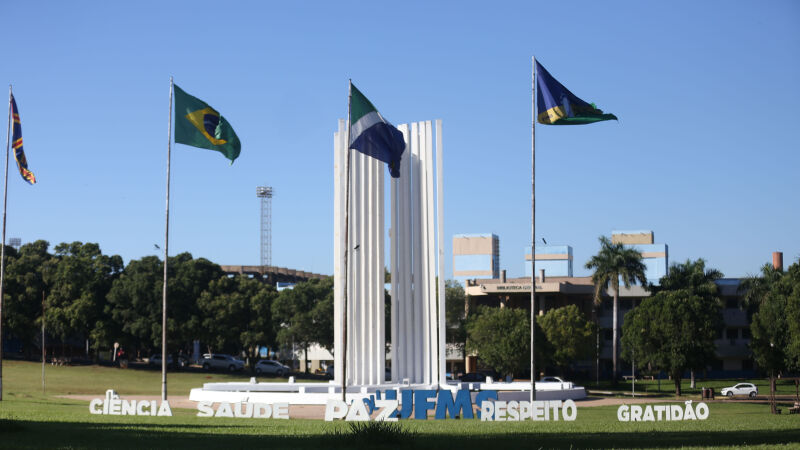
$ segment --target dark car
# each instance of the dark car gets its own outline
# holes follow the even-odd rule
[[[487,377],[486,373],[473,372],[471,373],[467,373],[460,376],[460,381],[465,382],[485,382]]]

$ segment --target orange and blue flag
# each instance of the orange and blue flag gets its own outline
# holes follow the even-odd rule
[[[23,150],[23,142],[20,117],[14,97],[11,94],[11,103],[13,123],[12,142],[12,146],[14,150],[14,154],[20,174],[24,180],[30,184],[36,184],[36,179],[34,175],[28,168],[26,157]]]

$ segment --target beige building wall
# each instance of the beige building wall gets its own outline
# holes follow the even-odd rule
[[[642,244],[654,244],[654,234],[651,230],[650,232],[617,232],[612,234],[612,243],[617,244],[633,245]]]

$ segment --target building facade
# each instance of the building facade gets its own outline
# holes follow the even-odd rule
[[[611,298],[614,294],[610,290],[603,293],[604,299],[599,305],[594,305],[594,286],[590,276],[577,277],[572,274],[572,246],[537,245],[535,254],[536,286],[535,314],[540,316],[552,309],[572,304],[577,306],[587,319],[595,318],[599,328],[599,358],[575,362],[573,369],[593,379],[598,372],[602,378],[610,378],[612,369],[612,336],[613,312]],[[741,307],[742,295],[739,289],[740,279],[729,278],[716,281],[723,304],[722,312],[724,327],[715,341],[717,358],[708,362],[705,372],[706,377],[750,377],[756,374],[749,346],[751,338],[747,314]],[[528,246],[525,250],[526,277],[517,278],[491,277],[484,278],[474,277],[463,280],[469,304],[468,310],[477,306],[522,308],[531,310],[531,252]],[[635,249],[641,253],[646,269],[645,275],[649,283],[658,284],[661,277],[667,275],[669,264],[668,245],[655,243],[653,231],[612,231],[612,243],[620,243]],[[621,329],[625,314],[651,294],[641,286],[635,285],[630,288],[621,287],[619,298],[619,325]],[[621,371],[624,376],[631,369],[622,365]]]
[[[453,236],[453,278],[463,284],[465,280],[477,278],[498,278],[500,274],[500,258],[499,237],[494,234],[458,234]]]

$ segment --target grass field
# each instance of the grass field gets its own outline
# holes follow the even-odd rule
[[[769,395],[769,383],[767,379],[732,380],[728,379],[698,379],[696,381],[696,388],[691,389],[689,379],[683,379],[681,383],[682,396],[691,397],[699,397],[701,393],[701,388],[713,388],[718,397],[722,388],[732,386],[740,382],[747,382],[752,383],[758,387],[759,395],[764,396]],[[660,385],[657,380],[643,380],[637,379],[635,383],[635,392],[637,396],[642,395],[667,398],[675,396],[675,390],[674,381],[662,379]],[[631,392],[631,380],[617,382],[616,387],[608,381],[602,381],[599,385],[593,381],[575,381],[578,385],[585,386],[588,391],[610,391],[616,395],[629,396]],[[786,380],[778,379],[776,383],[776,395],[791,396],[796,395],[797,389],[794,380]]]
[[[766,404],[710,402],[710,417],[707,421],[624,423],[617,422],[615,406],[580,408],[575,422],[481,422],[473,420],[419,421],[400,421],[398,431],[391,433],[351,432],[349,423],[306,420],[235,419],[197,418],[195,410],[173,409],[173,418],[89,415],[87,403],[59,398],[66,394],[96,394],[99,398],[107,388],[114,388],[122,395],[144,394],[157,395],[160,391],[160,375],[157,371],[123,370],[101,367],[47,367],[47,394],[41,393],[40,364],[6,361],[3,365],[4,399],[0,404],[0,448],[349,448],[488,448],[494,450],[517,448],[582,448],[767,447],[800,448],[800,415],[771,415]],[[170,391],[175,395],[187,395],[190,388],[200,386],[203,382],[241,380],[248,376],[193,373],[178,373],[169,375]]]

